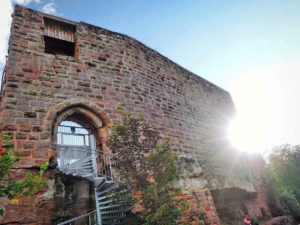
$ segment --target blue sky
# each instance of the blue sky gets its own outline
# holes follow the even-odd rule
[[[82,21],[125,34],[135,38],[193,72],[226,89],[228,88],[229,82],[241,74],[250,70],[270,64],[287,61],[299,56],[300,44],[300,0],[255,1],[209,0],[164,1],[154,0],[148,1],[144,0],[84,0],[63,0],[49,1],[41,0],[39,1],[32,1],[25,6],[39,10],[42,10],[45,4],[52,3],[56,15],[76,21]]]
[[[151,0],[56,0],[13,0],[13,3],[20,3],[27,7],[46,12],[75,21],[82,21],[131,36],[157,51],[187,69],[229,91],[232,95],[240,115],[244,113],[242,121],[258,121],[262,123],[272,115],[272,119],[269,126],[282,118],[282,124],[290,124],[291,127],[284,128],[290,130],[300,126],[300,120],[286,121],[287,115],[293,110],[300,113],[300,105],[297,98],[300,94],[299,88],[300,82],[297,78],[299,76],[300,54],[300,0],[294,0],[194,0],[171,0],[167,1]],[[280,143],[287,142],[296,143],[300,136],[296,136],[292,139],[284,138]],[[260,118],[254,118],[248,113],[253,111],[259,111]],[[274,97],[279,95],[284,104],[279,104]],[[287,112],[276,114],[282,107],[288,108]],[[280,144],[274,141],[279,138],[274,136],[269,144]],[[11,0],[2,0],[1,4],[11,4]],[[277,85],[279,81],[286,84],[284,88]],[[262,148],[262,146],[253,146],[250,148]],[[4,42],[0,41],[0,49]],[[271,128],[264,133],[270,133]],[[285,129],[277,126],[278,130]],[[243,128],[250,125],[243,124]],[[291,93],[285,98],[287,92]],[[255,91],[260,87],[260,92]]]

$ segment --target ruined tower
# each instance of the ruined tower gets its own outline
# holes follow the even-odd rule
[[[16,180],[21,178],[29,171],[35,170],[43,163],[49,160],[51,165],[45,174],[49,180],[47,189],[29,198],[20,197],[18,204],[14,204],[6,199],[2,200],[5,213],[0,219],[0,223],[45,224],[55,224],[68,214],[71,218],[95,210],[93,187],[94,183],[87,179],[62,174],[55,166],[63,162],[64,156],[58,153],[58,145],[79,145],[83,147],[89,146],[103,152],[109,152],[106,143],[111,123],[117,123],[121,119],[116,110],[120,108],[127,112],[143,112],[146,119],[153,120],[161,134],[169,139],[175,152],[180,155],[178,185],[183,185],[185,196],[195,208],[200,208],[206,212],[210,224],[220,224],[219,216],[227,214],[225,203],[231,202],[230,214],[238,216],[246,212],[256,216],[269,215],[269,210],[265,200],[264,192],[260,185],[260,172],[253,173],[254,179],[247,177],[250,161],[240,163],[236,154],[229,146],[226,136],[226,128],[235,111],[233,103],[229,93],[204,79],[190,72],[133,38],[82,22],[78,23],[32,10],[19,6],[15,6],[9,43],[8,55],[1,90],[1,117],[0,124],[1,134],[11,134],[15,150],[22,153],[22,160],[13,171],[11,176]],[[226,199],[237,188],[243,201]]]

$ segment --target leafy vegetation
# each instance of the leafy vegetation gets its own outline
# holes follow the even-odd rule
[[[123,116],[123,121],[119,124],[112,126],[112,133],[107,143],[110,148],[116,156],[120,166],[119,171],[122,178],[127,180],[132,190],[133,196],[131,203],[134,203],[136,212],[130,216],[125,218],[124,224],[162,225],[167,225],[178,224],[182,216],[184,211],[190,205],[186,202],[178,198],[178,194],[180,193],[180,189],[171,188],[175,179],[177,171],[177,155],[171,152],[170,145],[167,140],[161,139],[158,132],[154,129],[152,124],[148,123],[141,114],[137,117],[132,114],[121,113]]]
[[[268,166],[267,171],[272,183],[276,189],[279,193],[283,202],[283,208],[287,208],[288,210],[295,218],[300,219],[300,165],[300,146],[282,145],[284,146],[274,147],[273,151],[269,157],[269,162]]]
[[[8,143],[11,137],[8,135],[3,135],[1,138],[2,141],[6,142],[3,153],[0,157],[0,197],[6,197],[11,200],[12,199],[19,195],[28,196],[35,193],[43,188],[43,184],[47,183],[47,179],[42,177],[44,173],[48,166],[48,162],[41,165],[40,170],[38,175],[32,175],[32,173],[27,173],[25,179],[21,181],[17,182],[8,182],[8,178],[10,177],[10,172],[14,164],[20,161],[20,155],[18,156],[14,154],[12,144]],[[0,209],[0,215],[3,215],[4,211],[3,209]]]

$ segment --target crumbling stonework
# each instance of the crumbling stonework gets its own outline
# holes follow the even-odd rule
[[[126,112],[143,112],[146,119],[152,120],[162,136],[168,137],[175,152],[183,156],[178,183],[184,186],[185,197],[192,203],[193,207],[201,209],[206,212],[210,224],[221,224],[211,193],[226,188],[231,190],[238,189],[255,194],[249,198],[248,211],[253,202],[262,206],[268,215],[268,208],[260,191],[260,184],[247,179],[248,171],[240,170],[244,165],[233,169],[232,157],[237,153],[229,149],[225,132],[227,125],[235,110],[229,93],[181,67],[143,44],[130,37],[81,22],[77,23],[48,15],[16,5],[13,17],[9,48],[4,80],[1,96],[1,115],[0,126],[1,134],[11,134],[16,151],[22,153],[22,161],[16,166],[23,174],[49,160],[55,164],[56,158],[56,138],[57,126],[63,119],[73,116],[74,120],[87,121],[94,126],[97,148],[105,151],[109,151],[105,144],[110,130],[110,124],[120,122],[120,116],[116,109],[122,109]],[[58,171],[55,166],[46,173],[50,180],[48,189],[27,200],[22,199],[17,206],[6,200],[3,203],[6,213],[0,220],[1,224],[19,223],[28,224],[50,224],[59,219],[56,211],[58,202],[67,197],[69,206],[74,204],[68,212],[74,216],[79,215],[94,207],[90,200],[94,197],[86,190],[90,188],[87,181],[78,180],[71,183],[57,175]],[[50,38],[45,38],[45,18],[74,27],[74,53],[71,57],[72,45],[68,47],[66,55],[54,54],[51,47],[56,43]],[[85,191],[70,187],[77,195],[65,194],[65,187],[71,185],[86,187]],[[27,214],[29,207],[32,214]],[[46,29],[52,29],[50,24]],[[48,49],[45,54],[45,44]],[[71,27],[67,32],[72,32]],[[75,206],[76,201],[80,206]]]

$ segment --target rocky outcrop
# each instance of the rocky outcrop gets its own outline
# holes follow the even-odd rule
[[[298,224],[293,217],[289,216],[280,216],[282,217],[277,217],[269,220],[262,223],[259,224],[261,225],[296,225]]]
[[[179,171],[178,172],[178,178],[175,184],[176,186],[181,187],[182,187],[184,192],[190,192],[207,188],[208,183],[205,177],[203,172],[202,165],[203,164],[201,160],[191,156],[185,155],[181,155],[179,156],[178,167]]]

